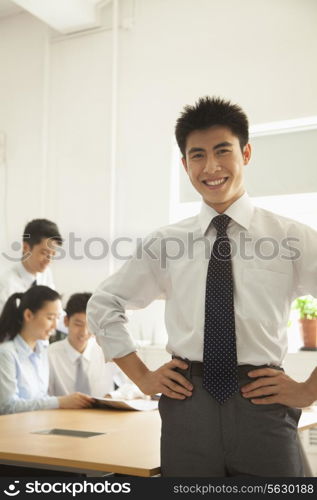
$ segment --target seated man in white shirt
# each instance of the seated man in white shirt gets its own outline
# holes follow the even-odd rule
[[[68,336],[64,340],[51,344],[48,351],[49,357],[50,372],[49,381],[49,394],[56,396],[66,395],[78,391],[97,397],[103,397],[110,392],[114,390],[114,383],[113,379],[114,373],[119,370],[114,363],[106,363],[104,357],[101,347],[96,343],[95,338],[88,330],[86,316],[86,311],[87,303],[91,296],[91,293],[76,293],[71,296],[68,301],[66,307],[65,325],[68,327]]]

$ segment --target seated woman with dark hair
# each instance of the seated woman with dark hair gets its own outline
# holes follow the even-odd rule
[[[84,394],[76,393],[60,397],[48,396],[49,368],[47,350],[47,340],[56,327],[56,323],[61,309],[60,295],[49,287],[43,286],[37,286],[29,289],[24,293],[16,293],[10,296],[5,305],[0,320],[0,414],[14,413],[35,410],[61,408],[83,408],[91,406],[92,398]]]

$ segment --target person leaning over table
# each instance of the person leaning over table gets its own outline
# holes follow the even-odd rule
[[[37,285],[43,285],[55,289],[55,286],[50,265],[58,248],[63,244],[63,239],[56,224],[50,220],[44,219],[34,219],[27,223],[24,229],[22,239],[23,248],[20,260],[13,266],[0,276],[0,314],[3,309],[4,305],[9,297],[15,293],[25,292],[29,287]]]
[[[244,170],[251,157],[247,116],[239,106],[218,97],[204,97],[192,106],[186,106],[177,121],[176,136],[185,170],[192,184],[202,198],[202,207],[198,215],[160,229],[148,236],[132,258],[117,272],[102,283],[88,303],[88,322],[91,331],[96,334],[107,360],[113,359],[145,394],[162,393],[159,408],[162,421],[161,442],[161,470],[163,476],[279,476],[303,476],[303,471],[297,437],[297,426],[301,411],[290,406],[299,402],[300,406],[310,404],[316,396],[316,372],[304,384],[298,384],[282,372],[281,366],[287,351],[287,323],[292,299],[307,293],[317,296],[317,232],[305,225],[254,206],[244,187]],[[142,308],[163,295],[166,301],[165,318],[168,336],[167,349],[175,358],[152,372],[140,359],[125,326],[127,308]],[[272,253],[272,241],[279,250]],[[263,395],[264,399],[253,399]]]
[[[60,296],[56,291],[48,287],[41,285],[29,288],[25,293],[14,293],[6,302],[0,317],[0,414],[4,414],[46,409],[64,408],[71,409],[85,408],[91,406],[92,400],[89,396],[79,393],[74,393],[66,396],[56,397],[48,395],[49,367],[48,363],[47,350],[47,339],[55,328],[61,307]]]
[[[51,269],[51,263],[59,248],[63,243],[63,239],[56,223],[46,219],[33,219],[27,223],[24,229],[22,237],[22,254],[20,260],[13,266],[0,276],[0,314],[9,296],[15,293],[25,292],[28,288],[38,285],[43,285],[55,289],[54,281]],[[65,338],[67,334],[67,332],[62,321],[58,321],[57,329],[50,337],[49,341],[52,342]]]

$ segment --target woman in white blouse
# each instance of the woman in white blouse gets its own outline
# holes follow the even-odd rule
[[[66,396],[56,397],[48,395],[49,367],[47,353],[47,341],[50,335],[54,331],[61,309],[60,294],[46,286],[35,286],[30,288],[24,293],[15,293],[7,300],[0,318],[0,414],[14,413],[35,410],[61,408],[83,408],[91,406],[92,398],[84,394],[74,393]]]

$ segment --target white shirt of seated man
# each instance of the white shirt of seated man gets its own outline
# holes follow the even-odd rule
[[[49,382],[49,394],[57,396],[69,394],[77,391],[86,393],[94,397],[103,397],[114,390],[114,380],[118,380],[118,374],[121,370],[113,363],[105,361],[102,349],[97,343],[94,336],[88,332],[85,312],[73,314],[70,318],[65,317],[65,323],[69,331],[67,339],[50,344],[48,352],[50,369]]]

